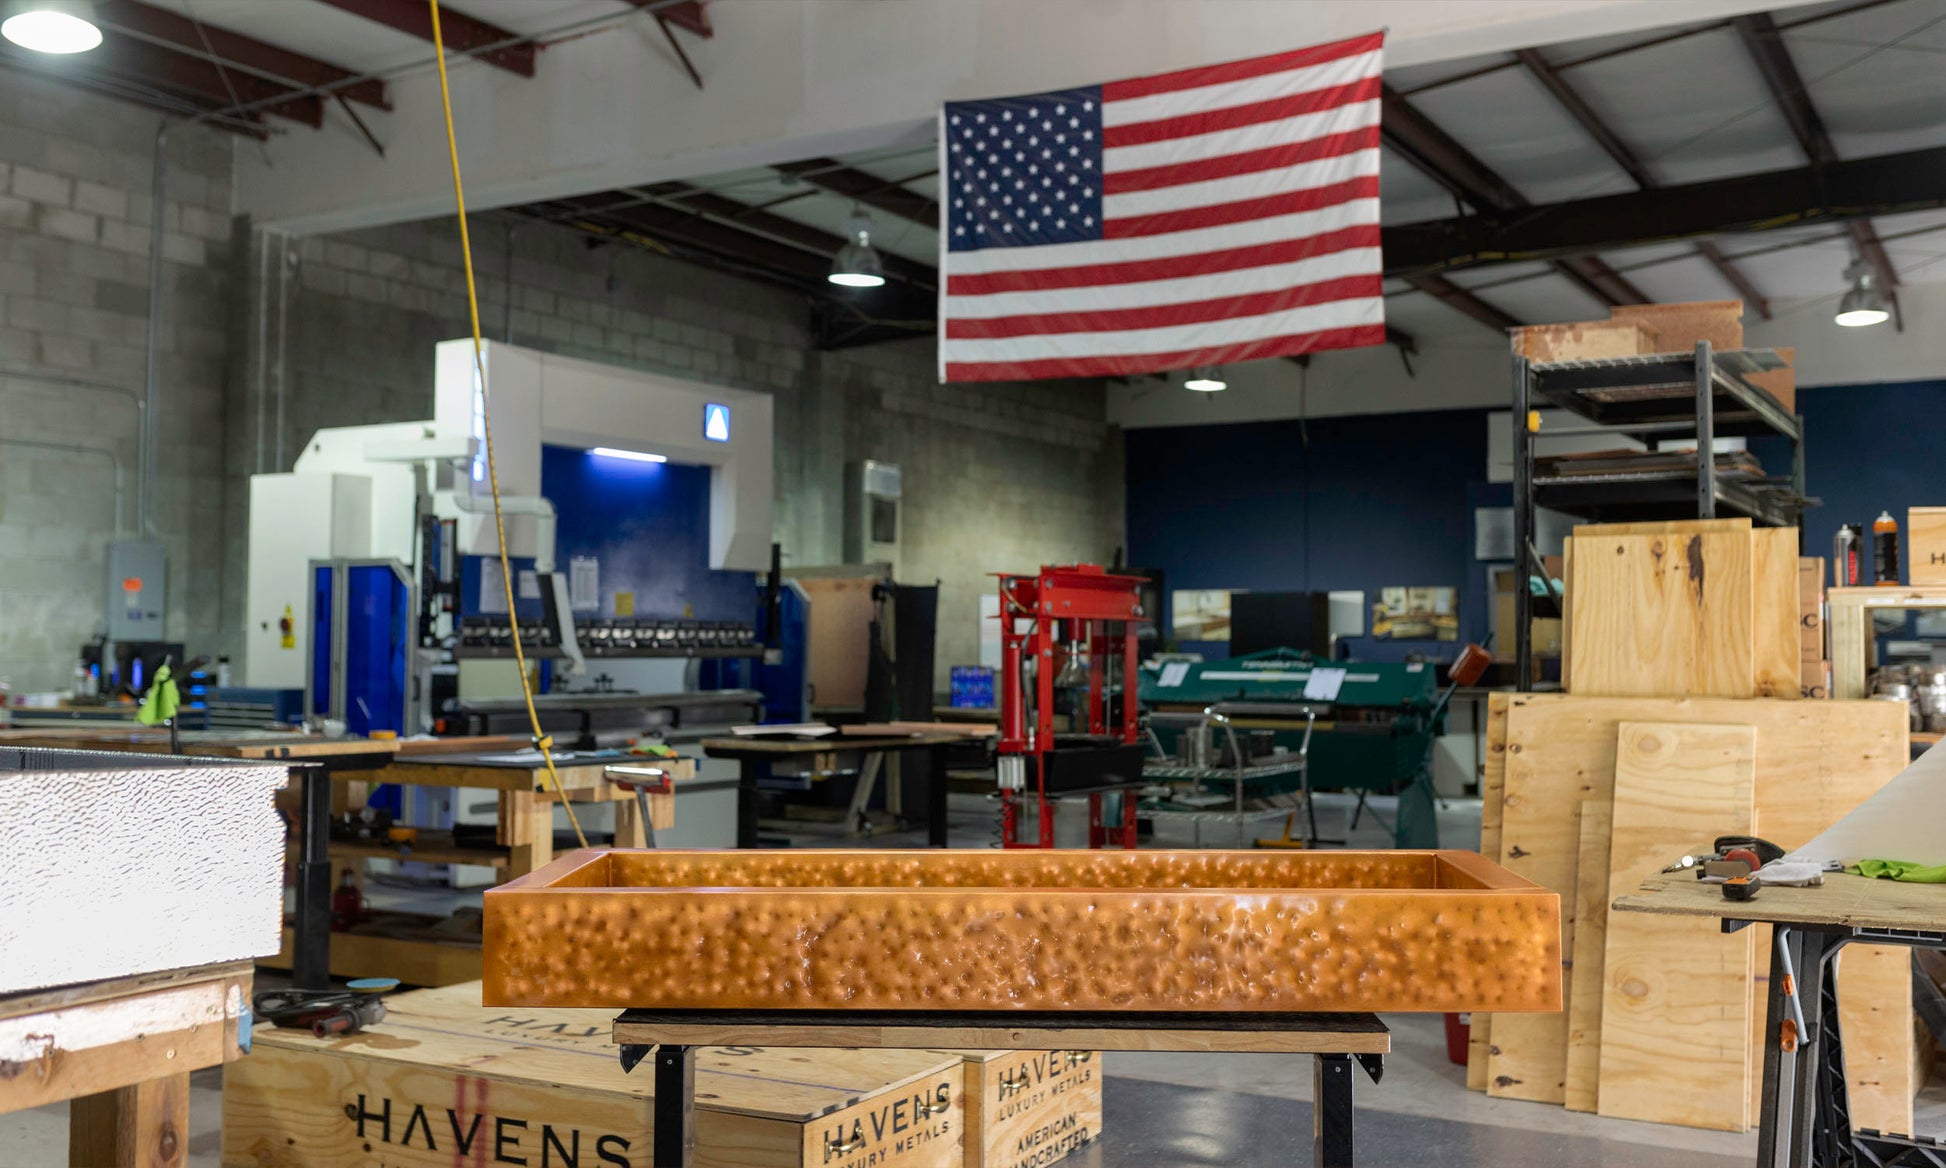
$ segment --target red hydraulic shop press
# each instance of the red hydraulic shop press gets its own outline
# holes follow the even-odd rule
[[[1054,847],[1054,799],[1086,794],[1090,802],[1089,847],[1136,848],[1136,791],[1143,783],[1136,700],[1137,626],[1150,618],[1141,605],[1142,577],[1114,574],[1098,565],[1046,566],[1035,576],[999,575],[1002,652],[998,700],[1001,727],[996,766],[1000,796],[1003,847]],[[1031,794],[1038,814],[1038,840],[1026,844],[1019,840],[1020,810]],[[1070,732],[1055,733],[1056,695],[1063,690],[1073,695]],[[1120,821],[1112,826],[1103,820],[1103,796],[1120,792]]]

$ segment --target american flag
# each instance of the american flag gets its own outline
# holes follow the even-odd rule
[[[1384,337],[1379,215],[1380,82],[1383,33],[1288,52],[1131,80],[1019,97],[945,103],[939,128],[943,202],[939,351],[943,382],[1139,374],[1380,343]]]

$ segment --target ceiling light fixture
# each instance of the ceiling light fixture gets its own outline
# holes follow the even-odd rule
[[[1195,392],[1208,393],[1218,392],[1227,389],[1227,383],[1213,366],[1204,366],[1191,371],[1183,382],[1184,388]]]
[[[18,0],[0,7],[0,36],[24,49],[51,54],[74,54],[92,50],[102,43],[102,34],[94,22],[93,5],[86,0]]]
[[[1859,259],[1853,261],[1846,270],[1845,277],[1850,286],[1843,296],[1834,320],[1837,325],[1847,327],[1864,327],[1878,324],[1888,320],[1890,316],[1870,265]]]
[[[858,211],[848,222],[846,228],[847,241],[839,250],[834,258],[828,282],[846,287],[869,288],[882,286],[885,282],[882,262],[871,242],[873,222],[869,216]]]
[[[666,463],[668,460],[666,455],[604,447],[590,448],[589,454],[596,456],[629,461],[651,463]]]

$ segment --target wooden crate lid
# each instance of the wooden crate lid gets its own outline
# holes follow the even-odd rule
[[[251,1039],[256,1048],[414,1065],[481,1078],[553,1085],[565,1090],[635,1096],[645,1100],[653,1096],[653,1068],[647,1062],[625,1075],[609,1033],[616,1011],[603,1009],[482,1008],[480,982],[391,995],[386,1020],[351,1036],[318,1041],[309,1031],[257,1026]],[[804,1124],[839,1108],[937,1076],[960,1074],[961,1059],[954,1053],[919,1050],[822,1050],[705,1047],[697,1053],[695,1104],[696,1108]]]

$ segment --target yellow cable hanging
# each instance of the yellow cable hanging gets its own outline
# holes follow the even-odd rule
[[[552,740],[540,727],[521,643],[515,601],[514,581],[509,562],[492,437],[479,314],[462,181],[441,32],[439,0],[428,0],[457,209],[476,375],[480,387],[482,429],[501,569],[517,670],[535,745],[540,750],[551,786],[566,812],[580,847],[588,848],[588,840],[564,791],[551,755]]]

